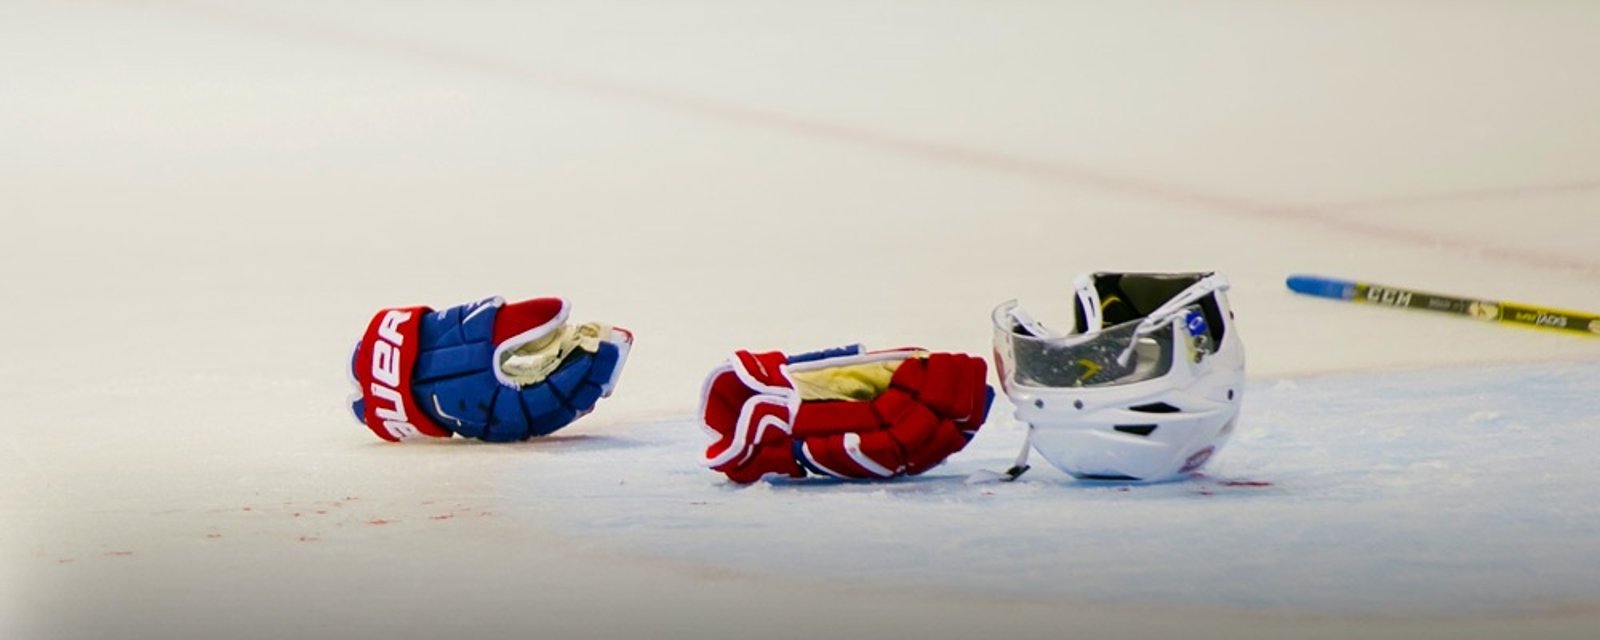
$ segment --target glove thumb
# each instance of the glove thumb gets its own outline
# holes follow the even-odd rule
[[[632,344],[632,334],[625,329],[598,323],[568,324],[570,306],[563,298],[537,298],[504,305],[498,310],[493,331],[495,377],[503,384],[517,389],[546,381],[577,352],[592,354],[601,396],[610,396]],[[582,375],[575,371],[570,375]]]
[[[516,388],[541,381],[560,364],[562,359],[570,349],[561,342],[570,307],[563,298],[552,298],[531,299],[503,305],[497,312],[492,333],[494,374],[501,383]]]

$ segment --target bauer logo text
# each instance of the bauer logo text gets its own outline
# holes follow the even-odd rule
[[[401,348],[405,338],[398,328],[412,317],[410,311],[390,310],[384,316],[378,329],[378,339],[373,344],[371,371],[373,381],[370,386],[371,396],[389,405],[373,404],[374,414],[384,422],[385,429],[398,440],[418,435],[418,430],[410,423],[399,388],[401,373]]]

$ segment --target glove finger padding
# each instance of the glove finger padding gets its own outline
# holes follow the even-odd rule
[[[556,431],[591,411],[601,397],[611,394],[631,346],[632,336],[626,330],[591,324],[574,327],[567,325],[568,304],[560,298],[541,298],[507,304],[499,297],[437,311],[422,307],[385,309],[376,314],[355,353],[351,369],[361,393],[352,405],[358,419],[382,439],[396,441],[418,436],[447,437],[453,434],[495,442],[524,440]]]
[[[703,390],[701,413],[704,428],[714,440],[706,452],[707,465],[736,482],[749,483],[771,474],[800,478],[809,474],[855,479],[878,479],[923,473],[963,448],[984,422],[994,392],[985,384],[986,366],[984,360],[963,354],[926,352],[912,348],[864,354],[858,346],[790,357],[778,352],[739,352],[709,376]]]

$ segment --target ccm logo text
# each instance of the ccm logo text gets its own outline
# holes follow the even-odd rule
[[[1380,287],[1370,287],[1366,293],[1367,302],[1390,306],[1409,306],[1413,297],[1413,293]]]

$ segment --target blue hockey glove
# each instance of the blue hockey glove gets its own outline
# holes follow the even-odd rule
[[[518,441],[554,432],[593,410],[599,398],[611,395],[633,342],[630,331],[599,324],[568,325],[568,302],[559,298],[539,298],[508,304],[500,297],[438,311],[423,306],[383,309],[374,316],[352,359],[352,373],[359,391],[351,406],[357,418],[383,440],[398,441],[419,436],[448,438],[453,434],[495,442]]]

